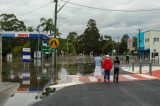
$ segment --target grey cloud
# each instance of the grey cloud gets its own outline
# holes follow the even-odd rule
[[[92,9],[85,8],[69,4],[67,4],[58,14],[58,18],[64,18],[66,19],[58,19],[58,27],[60,31],[60,32],[64,34],[64,36],[68,34],[69,32],[74,31],[78,33],[78,34],[82,34],[84,32],[87,23],[90,18],[95,19],[97,23],[97,27],[99,28],[101,34],[107,34],[116,35],[114,36],[120,35],[124,33],[128,33],[132,35],[133,35],[137,33],[137,28],[142,28],[145,30],[152,29],[156,29],[160,28],[159,21],[160,23],[160,16],[159,11],[151,12],[140,12],[130,13],[118,12],[104,11]],[[49,18],[53,18],[54,8],[54,3],[46,7],[32,13],[23,15],[18,15],[34,9],[47,3],[51,2],[51,0],[0,0],[0,13],[12,13],[16,14],[19,19],[25,21],[26,25],[33,26],[37,26],[39,23],[39,19],[42,17]],[[95,7],[100,8],[119,9],[126,10],[147,9],[160,7],[160,1],[158,0],[152,0],[152,2],[149,0],[69,0],[72,2]],[[59,0],[59,5],[63,5],[64,3]]]

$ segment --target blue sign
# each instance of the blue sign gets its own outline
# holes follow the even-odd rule
[[[30,48],[23,48],[22,56],[23,55],[22,61],[25,62],[30,62],[31,57],[30,54]]]

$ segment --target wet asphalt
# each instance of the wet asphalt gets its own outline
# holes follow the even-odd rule
[[[93,83],[78,85],[67,87],[62,89],[47,97],[40,102],[34,104],[33,106],[160,106],[160,80],[150,80],[148,81],[128,81],[116,83],[111,82],[109,83]]]

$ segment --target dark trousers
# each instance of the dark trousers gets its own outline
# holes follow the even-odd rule
[[[104,80],[106,80],[106,76],[108,81],[110,80],[110,70],[104,70]]]
[[[126,59],[126,64],[130,63],[129,62],[129,59]]]
[[[114,68],[114,75],[113,80],[114,82],[118,82],[119,78],[119,68]]]

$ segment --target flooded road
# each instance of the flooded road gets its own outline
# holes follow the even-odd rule
[[[2,74],[2,81],[5,82],[16,82],[20,83],[20,88],[19,86],[18,91],[32,91],[43,90],[43,88],[47,85],[49,81],[51,81],[53,77],[52,74],[51,63],[48,61],[41,62],[41,60],[34,60],[29,63],[23,63],[20,59],[16,59],[11,61],[3,60],[2,67],[3,65]],[[57,57],[57,78],[56,76],[57,83],[63,83],[70,82],[71,79],[68,77],[66,76],[71,75],[75,75],[88,74],[92,73],[94,69],[94,65],[92,63],[88,62],[81,61],[78,59],[73,59],[73,57],[72,57],[68,59],[59,57],[58,59]]]
[[[9,99],[5,104],[4,106],[15,106],[13,105],[22,106],[27,106],[32,103],[38,101],[40,100],[35,98],[43,89],[48,83],[48,82],[52,80],[53,76],[52,75],[51,63],[49,63],[49,61],[44,62],[38,61],[32,61],[29,63],[25,63],[25,64],[19,59],[11,61],[3,60],[3,64],[2,77],[3,82],[16,82],[20,83],[20,86],[14,96],[9,98]],[[57,83],[60,84],[67,83],[72,81],[72,77],[71,79],[70,75],[80,75],[89,74],[93,72],[94,70],[94,64],[91,63],[86,61],[81,61],[78,59],[76,59],[72,58],[72,57],[69,59],[59,57],[58,59],[57,57],[57,73],[58,71]],[[75,60],[73,61],[72,59],[73,59]],[[25,102],[24,100],[25,98]]]

